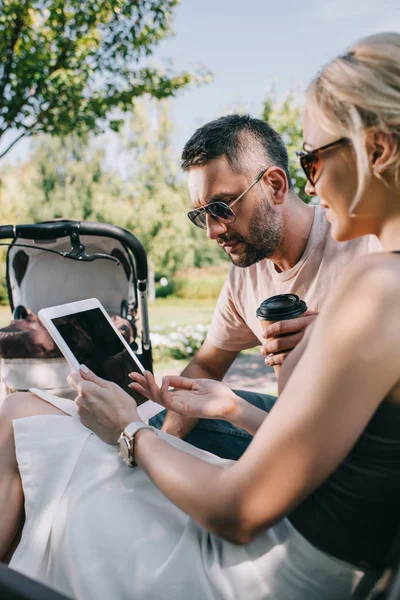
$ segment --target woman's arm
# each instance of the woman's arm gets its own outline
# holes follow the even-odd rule
[[[288,513],[328,477],[351,449],[381,402],[399,379],[400,349],[397,336],[400,329],[400,306],[398,302],[400,274],[398,257],[393,261],[386,255],[365,257],[354,265],[325,306],[317,321],[309,343],[278,401],[242,457],[235,465],[227,467],[213,465],[177,450],[148,430],[140,431],[136,437],[135,451],[137,461],[168,498],[207,529],[235,543],[245,543]],[[97,412],[94,398],[84,407],[86,416],[92,411]]]
[[[138,461],[166,496],[209,530],[238,543],[246,542],[286,514],[329,476],[351,449],[380,403],[399,379],[400,349],[398,338],[400,327],[399,285],[390,268],[382,267],[373,260],[367,260],[352,269],[317,321],[309,343],[274,409],[260,428],[252,443],[238,463],[227,469],[205,464],[190,456],[184,456],[148,431],[138,433],[136,449]]]

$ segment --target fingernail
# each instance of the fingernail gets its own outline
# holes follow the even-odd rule
[[[162,385],[164,385],[166,379],[165,375],[163,378],[162,376]]]
[[[80,370],[85,373],[89,373],[91,372],[89,368],[86,365],[82,364],[80,366]]]

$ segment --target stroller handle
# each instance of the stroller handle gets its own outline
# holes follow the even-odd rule
[[[130,232],[122,228],[113,225],[83,221],[61,220],[34,224],[12,225],[6,225],[0,226],[0,239],[25,239],[39,241],[51,240],[70,236],[74,234],[106,237],[116,239],[125,245],[132,253],[136,260],[136,265],[137,277],[139,284],[139,288],[144,285],[144,290],[146,287],[146,282],[148,274],[148,269],[146,253],[140,241]]]
[[[13,238],[15,237],[15,233],[14,226],[12,225],[3,225],[1,226],[0,227],[0,239],[8,239]]]

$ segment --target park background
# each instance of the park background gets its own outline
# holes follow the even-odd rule
[[[111,223],[131,230],[143,243],[156,281],[156,300],[150,303],[150,324],[156,364],[160,370],[180,369],[202,343],[229,265],[226,255],[185,217],[190,204],[184,176],[180,173],[179,154],[185,142],[198,126],[225,113],[246,112],[268,121],[283,136],[289,151],[291,172],[297,193],[307,202],[303,191],[304,181],[294,153],[302,145],[301,118],[304,87],[324,62],[344,51],[357,38],[383,30],[400,30],[400,8],[398,0],[329,0],[313,1],[229,0],[137,0],[25,1],[1,0],[0,9],[0,224],[34,222],[63,217]],[[0,254],[0,326],[10,321],[5,282],[5,249]]]

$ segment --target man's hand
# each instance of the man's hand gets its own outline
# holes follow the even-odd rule
[[[169,376],[164,378],[161,388],[156,385],[153,375],[147,370],[145,376],[135,372],[130,374],[133,383],[129,385],[136,391],[164,406],[168,409],[183,416],[191,418],[219,419],[228,420],[235,419],[241,400],[229,387],[218,381],[206,379],[191,379],[179,376]],[[170,387],[175,388],[170,391]]]
[[[300,317],[294,319],[279,321],[268,326],[264,335],[265,341],[260,351],[262,355],[266,356],[265,363],[267,366],[282,365],[289,352],[295,348],[302,339],[306,329],[315,319],[318,314],[317,312],[308,310]]]
[[[134,400],[116,384],[97,377],[94,373],[81,367],[80,373],[73,373],[67,377],[68,383],[79,393],[75,400],[78,407],[78,411],[82,424],[90,429],[104,441],[111,444],[116,444],[121,433],[128,424],[134,421],[141,421],[137,411],[137,406]]]

